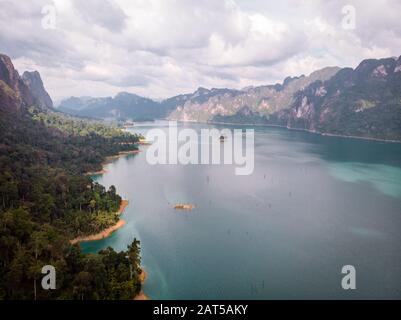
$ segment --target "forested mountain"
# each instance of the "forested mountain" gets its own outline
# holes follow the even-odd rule
[[[103,119],[111,118],[121,120],[132,119],[136,121],[151,120],[163,117],[167,115],[164,111],[163,106],[157,102],[147,98],[141,97],[137,95],[124,92],[120,92],[114,97],[97,98],[83,97],[72,97],[62,101],[59,106],[60,111],[74,115],[88,117]]]
[[[152,120],[158,118],[167,118],[188,121],[208,121],[218,114],[231,114],[245,106],[252,105],[256,109],[267,114],[289,106],[295,92],[305,87],[314,81],[328,79],[340,69],[334,67],[320,70],[313,73],[308,77],[302,76],[298,78],[287,78],[282,85],[273,85],[254,87],[242,90],[238,90],[223,88],[217,88],[207,89],[200,86],[195,92],[176,96],[158,102],[129,93],[119,93],[113,98],[72,97],[62,101],[59,106],[59,110],[70,114],[89,117],[143,120]],[[266,104],[267,98],[272,100],[270,108]]]
[[[190,94],[181,95],[170,98],[163,101],[162,104],[165,104],[169,106],[171,111],[168,117],[173,120],[192,121],[197,121],[206,122],[217,112],[223,112],[234,107],[234,101],[243,95],[242,91],[230,89],[219,89],[217,88],[207,89],[200,86],[196,91]]]
[[[302,76],[298,78],[286,78],[283,83],[272,86],[252,87],[239,91],[228,91],[215,95],[211,94],[217,89],[197,91],[194,95],[198,100],[192,99],[186,95],[176,103],[176,109],[170,114],[168,118],[186,121],[216,122],[227,123],[277,125],[295,129],[300,129],[318,133],[401,141],[401,57],[400,58],[374,59],[362,61],[356,69],[346,68],[327,68],[314,72],[309,77]],[[199,100],[198,96],[205,97]]]
[[[176,108],[169,116],[170,119],[197,121],[205,122],[213,120],[215,116],[230,116],[235,114],[245,108],[249,108],[253,112],[257,112],[261,115],[268,115],[282,109],[288,108],[294,100],[294,94],[303,89],[315,81],[320,80],[326,80],[332,77],[340,68],[332,67],[320,70],[313,73],[309,76],[302,76],[293,78],[287,77],[282,84],[270,85],[246,88],[242,90],[216,89],[209,90],[200,88],[196,91],[188,98],[177,103]]]
[[[217,122],[246,123],[271,124],[285,126],[289,128],[300,129],[321,133],[401,141],[401,58],[375,59],[362,61],[356,69],[346,68],[342,69],[329,79],[325,81],[316,81],[310,84],[302,90],[295,92],[293,100],[289,106],[273,113],[266,115],[253,108],[245,108],[232,115],[225,116],[220,114],[211,119]]]
[[[37,88],[34,83],[28,83],[21,78],[6,55],[0,55],[0,257],[0,298],[5,299],[131,299],[139,292],[141,285],[139,280],[140,268],[139,242],[135,240],[126,252],[116,253],[111,247],[95,255],[83,255],[78,245],[71,245],[69,240],[77,236],[96,233],[113,224],[119,219],[116,213],[122,200],[113,186],[107,190],[82,174],[89,170],[98,170],[106,156],[134,148],[139,137],[126,134],[115,128],[106,127],[98,123],[83,122],[49,111],[46,99],[42,100],[31,88]],[[40,285],[41,270],[44,265],[53,265],[57,272],[57,290],[43,290]]]
[[[328,67],[314,72],[308,76],[288,77],[280,84],[245,88],[241,90],[225,89],[208,89],[200,87],[195,92],[176,96],[157,102],[127,93],[118,94],[115,98],[71,98],[64,101],[59,108],[67,113],[104,118],[110,117],[139,120],[162,118],[183,121],[273,125],[277,125],[320,133],[401,141],[401,56],[400,58],[374,59],[362,61],[356,69],[346,68]]]
[[[327,82],[315,82],[296,95],[296,99],[289,110],[278,117],[283,119],[288,127],[304,129],[324,133],[401,141],[401,57],[376,60],[365,60],[354,70],[350,68],[343,69]]]

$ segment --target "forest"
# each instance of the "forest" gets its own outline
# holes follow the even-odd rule
[[[107,190],[83,174],[86,172],[99,170],[105,157],[136,148],[139,137],[124,132],[119,129],[96,122],[77,119],[52,111],[42,111],[35,108],[23,109],[16,112],[10,112],[0,107],[0,290],[0,299],[132,299],[141,289],[139,278],[140,272],[140,242],[134,239],[125,252],[116,252],[110,247],[96,254],[83,254],[78,244],[72,246],[69,241],[77,236],[96,233],[116,223],[118,217],[115,212],[119,209],[121,199],[113,185]],[[41,270],[44,265],[53,265],[57,272],[57,285],[55,290],[44,290],[39,283],[43,276]]]

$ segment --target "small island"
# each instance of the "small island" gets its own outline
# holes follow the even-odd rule
[[[174,209],[179,210],[185,210],[189,211],[194,209],[195,207],[195,205],[193,204],[176,204],[175,206],[174,204]]]

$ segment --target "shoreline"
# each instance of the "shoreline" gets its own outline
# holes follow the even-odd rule
[[[135,149],[137,150],[122,151],[115,155],[108,156],[104,159],[106,160],[102,162],[103,166],[105,164],[111,163],[114,160],[127,155],[133,154],[137,154],[141,152],[139,149]]]
[[[120,219],[117,223],[111,226],[96,234],[94,234],[86,236],[79,236],[71,240],[70,239],[70,244],[74,244],[82,242],[90,241],[94,241],[101,240],[108,237],[109,236],[114,232],[122,227],[126,224],[126,220]],[[129,202],[128,200],[122,200],[120,204],[118,211],[114,213],[119,216],[123,213],[126,207],[128,206]]]
[[[183,123],[207,124],[214,125],[220,125],[241,126],[245,126],[268,127],[274,127],[283,128],[292,131],[299,131],[306,132],[322,136],[331,137],[336,137],[340,138],[353,139],[378,142],[386,143],[401,144],[401,140],[383,139],[370,137],[356,136],[351,136],[322,132],[299,128],[292,128],[287,126],[274,124],[263,124],[241,123],[218,122],[214,121],[207,122],[197,121],[170,120],[175,121]]]
[[[91,235],[83,237],[78,237],[69,241],[71,244],[88,241],[93,241],[100,240],[104,239],[108,237],[114,232],[122,227],[126,224],[125,220],[120,219],[116,224],[96,234]],[[102,170],[94,172],[88,172],[84,174],[88,176],[95,175],[100,175],[104,174],[108,172],[105,168],[105,166],[117,159],[121,157],[126,156],[132,154],[137,154],[141,152],[141,150],[137,149],[136,150],[126,151],[120,152],[115,155],[106,157],[102,164]],[[132,300],[151,300],[142,289]],[[116,213],[116,215],[120,216],[128,205],[129,204],[129,200],[122,200],[119,209]],[[142,268],[142,272],[139,276],[139,280],[142,286],[145,282],[149,274]],[[140,145],[145,145],[143,144],[140,143]]]
[[[136,150],[124,151],[118,153],[118,154],[110,156],[105,157],[105,160],[101,163],[102,167],[102,169],[98,171],[89,171],[83,174],[86,176],[100,175],[104,174],[108,172],[106,168],[105,167],[109,164],[111,163],[118,158],[133,154],[137,154],[141,152],[141,150],[137,149]]]
[[[145,294],[142,288],[141,291],[132,299],[135,300],[150,300],[150,297]],[[139,276],[139,280],[141,284],[141,286],[144,284],[148,277],[148,273],[142,268],[141,270],[142,270],[141,274]]]

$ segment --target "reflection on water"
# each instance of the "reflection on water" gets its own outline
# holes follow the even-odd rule
[[[91,252],[109,246],[121,251],[135,236],[141,240],[143,265],[150,274],[144,289],[151,298],[178,299],[208,299],[377,298],[401,298],[400,284],[401,280],[401,145],[326,137],[281,129],[257,127],[255,131],[255,170],[251,176],[236,176],[231,165],[162,165],[150,166],[146,161],[145,152],[119,159],[108,166],[108,173],[94,178],[106,186],[114,184],[121,195],[131,203],[122,217],[128,223],[106,240],[81,244],[85,252]],[[341,290],[341,267],[347,264],[355,265],[357,272],[357,290],[353,292]],[[196,209],[189,212],[176,211],[171,206],[178,202],[196,203]],[[166,122],[135,126],[134,130],[144,134],[149,128],[158,127],[167,130]],[[207,125],[185,124],[199,130]]]

